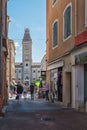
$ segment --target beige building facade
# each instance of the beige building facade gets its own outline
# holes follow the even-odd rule
[[[15,79],[15,45],[13,40],[9,39],[8,42],[8,51],[7,64],[7,68],[6,66],[7,70],[6,74],[8,75],[6,75],[8,83],[9,86],[11,82],[12,83]]]

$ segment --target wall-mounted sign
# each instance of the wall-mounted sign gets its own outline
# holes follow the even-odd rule
[[[87,52],[83,52],[85,53],[82,53],[78,55],[75,56],[75,64],[83,64],[87,63]]]

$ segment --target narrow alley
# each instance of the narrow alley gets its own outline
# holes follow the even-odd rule
[[[23,0],[0,0],[0,130],[64,130],[87,130],[87,0]]]
[[[25,100],[22,98],[21,104],[18,104],[17,100],[13,99],[10,99],[8,104],[6,105],[5,110],[5,115],[4,117],[0,117],[0,130],[49,130],[47,129],[54,130],[87,130],[87,114],[79,112],[76,111],[70,108],[66,108],[62,106],[57,103],[52,103],[49,101],[45,101],[45,99],[38,99],[32,100],[29,98],[28,98]]]

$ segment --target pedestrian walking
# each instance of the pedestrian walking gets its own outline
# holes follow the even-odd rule
[[[12,98],[14,93],[14,87],[12,83],[10,83],[10,98]]]
[[[49,91],[49,85],[47,81],[46,80],[44,84],[45,88],[45,92],[46,100],[49,100],[49,95],[48,97]]]
[[[21,103],[21,99],[23,91],[23,87],[19,82],[17,85],[17,97],[16,97],[18,100],[19,105]]]
[[[28,90],[28,86],[26,82],[25,85],[23,87],[23,93],[24,99],[26,99]]]
[[[34,100],[34,85],[35,84],[31,83],[30,88],[31,100]]]

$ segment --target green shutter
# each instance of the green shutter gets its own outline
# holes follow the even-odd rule
[[[64,38],[66,39],[71,33],[71,7],[69,6],[65,12],[64,17]]]
[[[55,22],[53,28],[53,46],[54,48],[57,44],[57,42],[58,32],[57,34],[58,26],[58,22]]]

